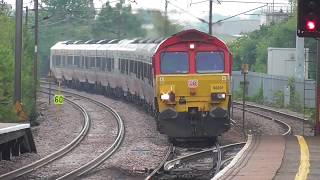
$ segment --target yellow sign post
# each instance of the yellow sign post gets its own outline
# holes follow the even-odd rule
[[[57,114],[56,112],[57,116],[57,120],[59,120],[60,110],[61,105],[65,104],[64,103],[64,97],[61,93],[60,88],[60,82],[58,82],[58,91],[54,96],[54,103],[57,107]]]

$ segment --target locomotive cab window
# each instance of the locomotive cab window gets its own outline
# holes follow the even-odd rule
[[[189,72],[189,64],[188,53],[186,52],[163,52],[161,55],[160,65],[161,71],[161,73],[166,74],[184,74]]]
[[[196,56],[196,69],[197,73],[215,73],[224,72],[224,53],[222,52],[198,52]]]

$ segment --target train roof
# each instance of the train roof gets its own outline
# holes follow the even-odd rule
[[[85,41],[81,40],[75,41],[63,41],[57,42],[53,47],[52,45],[51,50],[106,50],[115,51],[113,50],[124,51],[142,51],[146,52],[154,53],[157,47],[164,39],[165,38],[149,39],[136,38],[134,39],[125,39],[121,40],[115,39],[93,40],[89,40]]]
[[[228,47],[226,45],[222,40],[215,36],[213,36],[195,29],[188,29],[190,30],[185,30],[173,35],[165,40],[158,46],[157,50],[160,50],[172,45],[178,42],[201,42],[213,45],[217,47],[219,47],[226,50],[227,51],[229,51]]]
[[[217,37],[208,35],[209,34],[193,29],[185,30],[173,35],[168,38],[158,38],[154,39],[146,38],[124,39],[123,40],[115,39],[92,40],[82,41],[84,40],[72,41],[63,41],[57,42],[53,47],[52,45],[51,50],[83,50],[88,51],[92,50],[92,51],[96,50],[117,51],[134,51],[154,54],[158,50],[162,49],[178,42],[183,41],[201,42],[205,42],[209,44],[213,44],[227,51],[229,51],[225,43]]]

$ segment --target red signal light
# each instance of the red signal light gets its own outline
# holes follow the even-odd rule
[[[314,31],[316,28],[316,23],[317,22],[313,21],[310,20],[306,22],[306,29],[309,31]]]

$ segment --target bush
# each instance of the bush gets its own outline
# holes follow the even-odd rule
[[[279,90],[277,91],[273,94],[273,106],[279,108],[283,108],[284,106],[284,92]]]
[[[14,45],[15,33],[14,20],[9,17],[4,15],[0,16],[0,79],[0,122],[16,122],[17,120],[15,114],[13,102],[14,88]],[[24,32],[23,42],[24,52],[23,50],[22,71],[21,77],[22,79],[22,101],[25,106],[24,108],[28,115],[35,110],[33,99],[33,79],[32,75],[33,63],[33,43],[30,38],[31,37],[28,32]]]
[[[255,102],[259,104],[264,104],[263,90],[263,86],[261,83],[261,85],[258,92],[252,97],[248,100]]]

